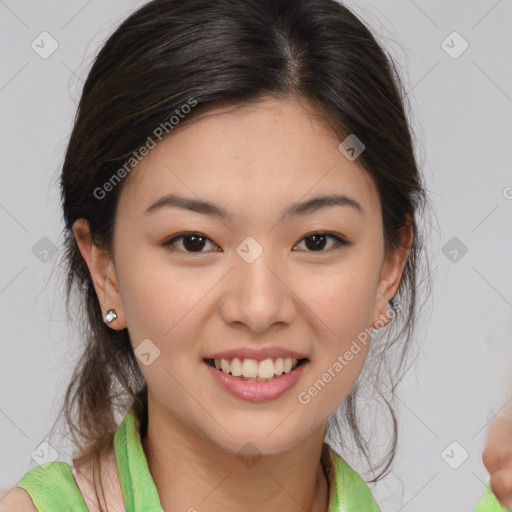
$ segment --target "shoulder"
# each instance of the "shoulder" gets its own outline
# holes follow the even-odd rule
[[[14,487],[5,491],[0,494],[0,512],[19,511],[38,511],[38,502],[41,498],[51,500],[55,495],[62,499],[64,487],[69,487],[69,477],[71,474],[69,465],[63,462],[49,462],[37,466],[26,472]]]
[[[499,512],[506,511],[510,510],[501,505],[494,494],[490,485],[490,483],[487,483],[482,496],[480,500],[476,506],[473,510],[473,512]]]
[[[35,508],[25,510],[74,510],[82,512],[87,510],[82,496],[72,474],[70,467],[66,462],[55,461],[43,463],[32,468],[19,480],[16,486],[26,492],[30,498]]]
[[[14,487],[6,491],[0,492],[0,512],[38,512],[32,500],[27,492],[23,489],[19,487]]]
[[[348,512],[362,511],[369,512],[381,512],[381,511],[370,489],[362,477],[331,447],[328,445],[329,461],[331,463],[327,466],[331,490],[331,498],[333,510],[344,510]]]

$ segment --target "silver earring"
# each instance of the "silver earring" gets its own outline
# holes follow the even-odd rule
[[[105,323],[110,323],[117,318],[117,314],[115,311],[115,309],[109,309],[103,319]]]

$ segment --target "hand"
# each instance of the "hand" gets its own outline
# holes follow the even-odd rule
[[[499,416],[490,423],[488,430],[487,437],[482,456],[482,460],[490,475],[490,486],[495,496],[502,506],[506,508],[512,507],[512,417],[506,416]]]

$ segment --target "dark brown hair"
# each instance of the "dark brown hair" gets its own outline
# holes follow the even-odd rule
[[[193,100],[196,105],[180,115],[178,129],[198,119],[202,114],[224,105],[240,106],[270,95],[279,98],[296,98],[313,106],[341,140],[353,133],[366,147],[358,160],[375,181],[381,200],[386,255],[400,246],[400,231],[409,217],[413,223],[414,239],[396,298],[400,305],[384,339],[373,343],[365,367],[356,384],[331,421],[336,423],[336,432],[351,432],[356,446],[373,468],[384,467],[374,482],[386,474],[396,453],[397,423],[392,403],[394,388],[403,375],[416,320],[422,239],[416,222],[428,199],[414,153],[412,134],[404,108],[407,97],[392,58],[355,14],[333,0],[152,0],[127,17],[102,46],[85,81],[66,154],[60,182],[65,226],[62,265],[66,272],[66,303],[69,319],[76,322],[84,338],[83,350],[66,393],[62,411],[77,448],[74,465],[92,461],[101,468],[100,457],[113,449],[113,436],[117,427],[116,412],[122,414],[133,405],[141,422],[142,438],[147,420],[147,388],[135,360],[127,329],[115,330],[104,324],[99,302],[87,267],[71,230],[75,219],[86,218],[96,245],[111,251],[116,207],[123,183],[122,178],[99,199],[98,192],[115,175],[124,175],[118,171],[152,138],[159,126],[167,126],[169,135],[173,133],[171,116]],[[360,425],[361,407],[356,397],[363,382],[369,382],[388,408],[393,428],[391,446],[378,465],[371,465],[369,446]],[[78,301],[76,308],[70,308],[74,290]],[[347,436],[338,435],[343,446]]]

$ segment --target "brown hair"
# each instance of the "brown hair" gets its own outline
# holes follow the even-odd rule
[[[150,138],[155,139],[158,127],[166,126],[172,135],[172,114],[179,116],[179,128],[199,118],[201,114],[224,105],[244,105],[267,95],[308,100],[342,139],[354,133],[366,146],[358,161],[372,176],[380,193],[386,254],[400,247],[400,230],[410,215],[415,236],[398,291],[400,307],[389,328],[397,333],[373,344],[363,374],[389,409],[393,428],[392,443],[379,465],[371,465],[368,442],[361,429],[357,397],[362,381],[361,377],[332,419],[340,433],[345,422],[359,449],[373,468],[385,466],[374,482],[385,475],[394,459],[397,439],[397,424],[392,401],[394,388],[405,372],[405,363],[416,321],[418,277],[423,243],[415,221],[426,203],[426,193],[414,154],[412,135],[403,106],[407,98],[393,60],[357,16],[335,0],[152,0],[127,17],[102,46],[85,81],[63,165],[61,180],[62,206],[65,223],[62,265],[66,272],[67,316],[81,328],[85,344],[65,395],[62,411],[77,447],[74,465],[89,461],[101,468],[100,457],[113,450],[113,436],[117,427],[115,412],[125,413],[133,404],[144,434],[147,417],[147,388],[135,360],[127,329],[115,330],[105,324],[89,271],[71,230],[75,219],[86,218],[96,245],[111,251],[116,206],[123,182],[111,187],[101,199],[98,192],[112,177],[126,175],[119,171]],[[78,303],[72,314],[71,299],[76,288]],[[197,106],[182,112],[192,98]],[[389,390],[384,377],[389,375]]]

